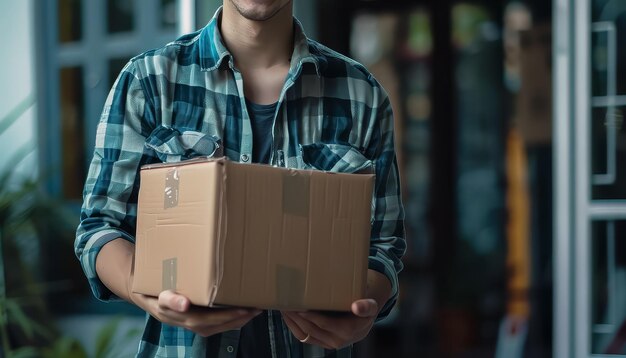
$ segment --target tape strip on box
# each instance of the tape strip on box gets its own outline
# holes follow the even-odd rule
[[[283,210],[285,213],[303,217],[309,217],[310,175],[305,172],[299,172],[291,169],[287,174],[283,176],[283,194]]]
[[[305,277],[304,272],[293,267],[278,264],[276,267],[276,294],[278,307],[295,307],[300,308],[304,306]]]
[[[167,259],[162,261],[162,290],[171,290],[175,291],[177,282],[177,258]]]
[[[178,206],[179,190],[179,171],[175,168],[167,171],[165,179],[164,200],[164,209],[169,209]]]

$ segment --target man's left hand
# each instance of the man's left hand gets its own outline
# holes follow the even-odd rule
[[[281,311],[284,320],[296,338],[305,343],[316,345],[329,349],[338,349],[344,347],[361,340],[367,336],[373,325],[376,317],[379,311],[379,306],[375,299],[362,299],[353,302],[351,306],[351,312],[339,315],[330,313],[312,312],[303,312]]]

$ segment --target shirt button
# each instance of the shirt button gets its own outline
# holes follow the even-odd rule
[[[244,162],[248,162],[249,158],[250,157],[246,154],[242,154],[244,155],[241,155],[241,160]]]
[[[233,353],[234,351],[234,347],[232,345],[228,345],[226,349],[228,353]]]

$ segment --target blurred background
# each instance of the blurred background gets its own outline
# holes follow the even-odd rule
[[[356,357],[626,357],[626,240],[626,141],[623,117],[626,99],[626,61],[626,0],[457,0],[294,0],[295,15],[302,21],[308,36],[366,65],[389,92],[395,113],[397,148],[402,177],[408,243],[398,305],[387,319],[377,324],[367,339],[355,346]],[[92,298],[72,248],[86,170],[92,151],[96,126],[108,91],[123,65],[134,55],[159,46],[207,24],[221,0],[0,0],[0,32],[3,44],[0,77],[0,357],[130,357],[135,351],[144,320],[143,313],[124,303],[103,304]]]

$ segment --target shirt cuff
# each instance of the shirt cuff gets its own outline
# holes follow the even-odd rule
[[[398,296],[398,286],[399,288],[397,273],[393,265],[385,259],[377,256],[369,256],[368,269],[374,270],[386,276],[389,280],[391,284],[391,293],[390,297],[387,301],[383,306],[378,315],[375,322],[377,322],[383,319],[388,316],[391,310],[394,306],[397,300]]]

